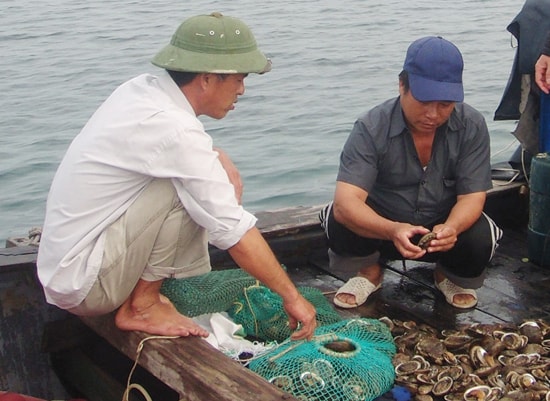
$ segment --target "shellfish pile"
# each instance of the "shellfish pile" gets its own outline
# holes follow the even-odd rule
[[[389,325],[394,337],[397,352],[393,360],[396,376],[396,383],[409,389],[417,401],[445,400],[450,401],[550,401],[550,324],[542,320],[526,321],[519,325],[505,324],[474,324],[455,330],[444,330],[440,332],[429,326],[409,321],[401,321],[384,317],[379,319]]]

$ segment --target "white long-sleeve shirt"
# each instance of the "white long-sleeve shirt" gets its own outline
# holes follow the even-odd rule
[[[54,177],[48,197],[45,219],[37,261],[39,279],[43,285],[47,301],[65,309],[77,306],[85,298],[96,279],[102,261],[103,249],[103,231],[128,209],[148,183],[155,178],[170,178],[184,207],[196,223],[205,228],[209,234],[209,242],[222,250],[231,247],[256,223],[256,218],[241,207],[236,200],[234,189],[212,146],[212,141],[184,95],[167,73],[156,76],[144,74],[121,85],[97,110],[71,144]]]

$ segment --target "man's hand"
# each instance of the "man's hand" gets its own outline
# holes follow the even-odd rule
[[[301,295],[292,302],[288,301],[284,302],[284,308],[289,318],[289,326],[292,331],[298,328],[298,323],[300,323],[299,330],[295,331],[291,336],[291,339],[296,340],[307,339],[311,339],[314,333],[316,326],[316,312],[314,307],[304,298]]]
[[[433,227],[433,232],[436,233],[436,239],[432,240],[428,249],[428,252],[444,252],[449,250],[454,247],[457,241],[458,234],[456,229],[449,225],[444,224],[440,224]]]
[[[391,234],[391,239],[394,245],[403,257],[407,259],[417,259],[425,255],[426,251],[410,241],[412,238],[418,235],[424,235],[431,231],[423,226],[414,226],[410,224],[396,222],[398,223],[394,223],[394,227]]]
[[[544,93],[549,94],[550,92],[550,56],[546,55],[541,55],[535,65],[535,81],[540,88]]]
[[[218,152],[220,162],[226,173],[235,190],[235,195],[239,204],[243,203],[242,202],[243,187],[244,187],[240,174],[238,170],[229,157],[225,152],[218,148],[214,148],[215,151]]]

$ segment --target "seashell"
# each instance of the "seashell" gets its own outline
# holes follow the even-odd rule
[[[521,334],[526,336],[529,342],[534,343],[540,344],[543,339],[543,333],[541,328],[537,322],[533,321],[526,321],[519,326],[519,330]]]
[[[440,378],[435,384],[434,384],[432,389],[432,393],[437,396],[442,396],[448,393],[451,389],[454,383],[454,381],[451,377],[447,376]]]
[[[491,388],[486,385],[480,385],[469,388],[465,391],[463,397],[465,401],[486,401],[491,393]]]
[[[537,361],[538,359],[538,354],[518,354],[510,359],[508,365],[517,366],[527,366]]]
[[[522,349],[523,353],[528,354],[534,354],[545,355],[549,353],[550,349],[545,348],[543,345],[536,343],[529,343]]]
[[[411,357],[405,353],[399,352],[397,353],[396,353],[392,359],[394,366],[396,366],[403,362],[406,362],[411,360]]]
[[[423,249],[427,249],[429,247],[429,243],[434,239],[436,238],[437,234],[433,232],[429,232],[421,237],[417,244],[417,246],[418,246]]]
[[[467,335],[462,332],[462,331],[454,329],[445,329],[441,330],[441,335],[443,338],[456,335]]]
[[[432,393],[433,385],[429,384],[423,384],[418,387],[417,394],[424,395],[429,394],[431,391]]]
[[[378,320],[387,325],[391,332],[393,332],[395,329],[395,324],[389,317],[385,316],[381,317]]]
[[[520,353],[516,350],[512,350],[506,349],[500,353],[502,354],[500,355],[504,355],[508,357],[512,357],[517,355]]]
[[[427,337],[422,339],[416,344],[415,348],[416,352],[432,360],[437,363],[441,363],[443,360],[443,354],[447,351],[445,346],[442,341],[434,337]]]
[[[400,363],[395,367],[395,371],[396,375],[406,375],[418,371],[416,370],[420,370],[422,366],[420,361],[416,360],[411,360],[409,361]]]
[[[520,375],[518,372],[514,371],[509,371],[505,376],[505,380],[513,387],[518,387],[519,385],[519,379]]]
[[[525,374],[520,375],[518,382],[521,387],[524,388],[528,388],[532,386],[536,381],[535,377],[532,375],[528,373],[523,373]]]
[[[498,365],[495,365],[491,366],[482,366],[475,370],[476,371],[472,372],[481,378],[489,377],[488,376],[497,371],[500,366]]]
[[[328,361],[324,359],[318,359],[313,362],[313,366],[315,370],[322,378],[327,380],[332,379],[335,374],[335,370],[332,364]]]
[[[459,362],[456,356],[452,353],[448,351],[445,351],[443,355],[443,359],[447,364],[452,365],[457,365]]]
[[[514,332],[507,332],[502,335],[500,339],[506,346],[507,349],[512,350],[517,350],[523,347],[526,343],[524,339],[523,340],[522,336]]]
[[[285,375],[280,375],[282,376],[277,376],[270,379],[269,380],[270,384],[271,383],[280,389],[287,391],[291,390],[293,386],[293,382],[291,378],[290,377]]]
[[[485,383],[480,377],[473,373],[468,376],[471,378],[471,382],[475,384],[476,385],[484,385]]]
[[[497,388],[504,389],[506,388],[506,384],[502,379],[501,375],[492,375],[487,378],[487,383],[493,387],[491,388]]]
[[[499,354],[506,349],[506,344],[500,340],[492,337],[485,337],[480,343],[480,344],[490,355],[494,356]]]
[[[542,380],[547,380],[547,370],[544,368],[535,368],[531,370],[531,374],[537,379]]]
[[[417,325],[415,321],[409,320],[411,321],[403,321],[402,324],[403,327],[408,330],[413,329],[417,327]]]
[[[504,392],[503,388],[497,387],[491,387],[491,391],[489,395],[487,396],[486,401],[495,401],[500,399]]]
[[[367,391],[368,385],[363,380],[356,378],[352,378],[344,384],[342,388],[345,395],[351,400],[357,401],[364,400],[367,395]]]
[[[453,393],[455,392],[447,394],[443,397],[445,401],[463,401],[463,395],[460,393]]]
[[[461,362],[463,361],[459,362],[459,366],[463,369],[464,374],[468,375],[473,373],[473,369],[472,365],[468,362]]]
[[[428,394],[424,395],[418,394],[415,397],[415,401],[433,401],[433,397],[432,397]]]
[[[411,360],[420,362],[421,364],[421,369],[428,369],[430,368],[430,364],[423,356],[419,355],[414,355],[411,359]]]
[[[462,375],[464,371],[461,365],[457,365],[455,366],[451,366],[448,370],[447,372],[449,377],[450,377],[454,380],[456,380]]]
[[[493,336],[498,338],[504,333],[502,325],[496,324],[485,324],[480,323],[474,324],[466,328],[466,333],[479,338],[487,336]]]
[[[453,350],[457,350],[462,348],[468,345],[473,339],[472,337],[466,334],[452,334],[447,336],[443,339],[443,343],[448,349]]]
[[[482,347],[478,345],[476,345],[470,348],[470,357],[473,364],[478,367],[485,366],[494,366],[496,363],[491,355]]]
[[[425,372],[423,372],[416,375],[416,380],[417,378],[418,382],[425,384],[432,385],[435,383],[434,377],[433,377],[429,374]]]
[[[533,394],[529,392],[525,392],[524,390],[513,390],[506,393],[505,397],[503,397],[503,400],[512,401],[535,401],[534,394]]]
[[[499,356],[498,354],[497,360],[502,366],[506,366],[510,364],[510,359],[511,361],[512,357],[504,355],[505,354],[500,354]]]
[[[325,381],[317,374],[313,372],[304,372],[300,375],[300,379],[304,386],[310,388],[320,389],[324,388],[325,384]]]

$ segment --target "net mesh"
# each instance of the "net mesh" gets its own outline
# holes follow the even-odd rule
[[[249,368],[276,386],[302,400],[331,401],[370,401],[389,391],[393,385],[395,376],[392,360],[396,350],[392,335],[387,326],[377,319],[361,319],[345,320],[318,328],[312,341],[289,341],[249,363]]]
[[[284,311],[282,298],[263,285],[253,285],[243,289],[241,294],[227,311],[230,317],[237,323],[242,325],[247,335],[256,337],[261,340],[282,342],[290,337],[291,333],[288,323],[288,317]],[[329,302],[320,290],[310,287],[298,287],[298,291],[316,308],[318,325],[322,326],[335,323],[343,319]]]
[[[227,311],[232,305],[235,300],[242,294],[244,288],[254,285],[256,281],[252,276],[240,269],[229,269],[225,270],[216,270],[203,275],[182,279],[165,279],[161,288],[161,293],[171,300],[178,311],[186,316],[193,317],[208,313],[215,313]]]

